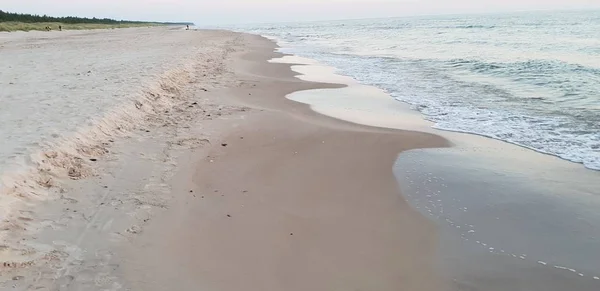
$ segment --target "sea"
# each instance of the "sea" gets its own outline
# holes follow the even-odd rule
[[[349,121],[378,126],[382,119],[389,124],[411,124],[414,116],[428,120],[425,131],[447,137],[454,146],[449,148],[412,150],[400,154],[393,169],[403,196],[419,212],[433,221],[439,228],[438,262],[442,273],[451,283],[448,290],[489,291],[522,290],[557,291],[572,290],[591,291],[600,290],[600,129],[600,11],[547,11],[504,14],[430,16],[295,23],[263,24],[239,26],[232,29],[262,35],[277,42],[280,51],[306,65],[293,67],[305,80],[339,80],[350,87],[342,89],[295,92],[287,98],[311,105],[316,111]],[[382,103],[381,98],[364,93],[381,91],[391,102]],[[311,66],[319,73],[311,77]],[[373,124],[369,124],[369,116],[376,116]],[[356,84],[344,82],[350,76]]]
[[[340,73],[354,78],[363,84],[372,85],[384,90],[400,102],[408,103],[426,119],[433,122],[436,129],[474,134],[501,140],[583,165],[589,169],[600,170],[600,11],[560,11],[556,12],[523,12],[508,14],[429,16],[296,23],[263,24],[239,26],[234,29],[258,34],[277,40],[282,52],[310,58],[339,69]]]

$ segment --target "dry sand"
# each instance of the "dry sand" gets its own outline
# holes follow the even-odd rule
[[[1,163],[0,208],[1,223],[0,234],[0,287],[22,290],[53,290],[66,285],[73,289],[118,289],[120,285],[113,279],[114,246],[137,232],[153,211],[163,209],[170,193],[167,183],[176,165],[172,157],[175,152],[200,147],[207,142],[203,136],[190,133],[193,120],[209,120],[231,110],[205,98],[211,91],[238,84],[226,67],[231,52],[241,47],[238,34],[213,31],[194,32],[163,28],[54,33],[49,34],[31,33],[1,34],[0,52],[9,59],[1,58],[0,93],[6,106],[1,109],[3,139],[2,150],[28,161],[7,167]],[[22,139],[26,141],[14,148],[10,142]],[[58,133],[50,142],[44,138],[54,131]],[[31,138],[39,133],[38,140]]]
[[[124,137],[109,143],[109,153],[102,155],[93,167],[95,175],[78,181],[62,180],[63,194],[30,207],[34,214],[27,224],[37,226],[35,231],[20,233],[4,248],[3,260],[10,256],[27,263],[2,268],[3,287],[21,290],[404,290],[442,290],[443,281],[435,270],[436,231],[434,225],[409,207],[400,194],[391,168],[398,153],[408,149],[446,145],[442,138],[426,133],[388,130],[352,124],[320,115],[310,110],[308,106],[286,99],[285,95],[298,90],[341,86],[306,82],[295,78],[289,64],[272,64],[274,44],[263,38],[226,32],[198,31],[189,33],[194,39],[211,38],[205,45],[220,48],[209,55],[197,55],[198,66],[211,60],[214,75],[206,76],[191,70],[187,84],[178,87],[177,100],[161,113],[154,111]],[[207,92],[203,88],[217,74],[221,81]]]

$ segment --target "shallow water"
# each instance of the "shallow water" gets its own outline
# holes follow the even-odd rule
[[[422,131],[442,135],[453,144],[452,148],[415,150],[401,153],[394,168],[402,192],[412,206],[438,224],[441,235],[439,257],[441,274],[452,282],[451,290],[538,290],[542,291],[585,290],[598,290],[600,286],[600,216],[597,211],[600,205],[600,172],[587,169],[580,165],[503,142],[479,136],[430,129],[430,124],[377,88],[361,84],[332,74],[332,69],[294,57],[287,57],[277,62],[304,63],[309,65],[292,66],[301,79],[326,82],[337,81],[347,84],[346,88],[302,91],[287,95],[289,99],[308,104],[317,112],[347,121],[373,126]]]
[[[418,110],[439,129],[478,134],[506,141],[583,164],[588,168],[600,170],[600,17],[600,11],[583,12],[547,12],[487,15],[420,17],[267,25],[238,28],[278,39],[283,51],[311,58],[340,69],[342,73],[385,90],[395,98],[408,103]]]
[[[415,208],[438,223],[441,231],[440,255],[442,268],[455,283],[457,290],[598,290],[600,286],[600,216],[597,211],[600,206],[600,177],[592,171],[565,166],[553,161],[529,164],[529,158],[519,162],[512,158],[510,163],[496,162],[493,152],[452,149],[414,150],[401,154],[394,169],[403,193]],[[514,152],[517,157],[523,154]]]

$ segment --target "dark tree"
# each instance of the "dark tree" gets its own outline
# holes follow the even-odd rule
[[[117,20],[106,18],[101,19],[94,17],[95,18],[68,17],[53,17],[45,15],[42,16],[29,14],[11,13],[0,10],[0,22],[22,22],[27,23],[50,22],[59,22],[69,24],[91,23],[96,24],[127,24],[144,23],[167,24],[167,25],[172,24],[180,25],[193,24],[191,23],[175,23],[165,22],[161,23],[157,22],[130,21],[126,20]]]

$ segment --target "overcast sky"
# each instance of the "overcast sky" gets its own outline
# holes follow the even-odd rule
[[[587,9],[600,9],[600,0],[370,0],[201,0],[0,0],[0,10],[58,16],[74,15],[92,17],[106,17],[120,19],[162,21],[190,21],[200,25],[217,24],[317,20],[419,15],[517,11],[528,10]]]

